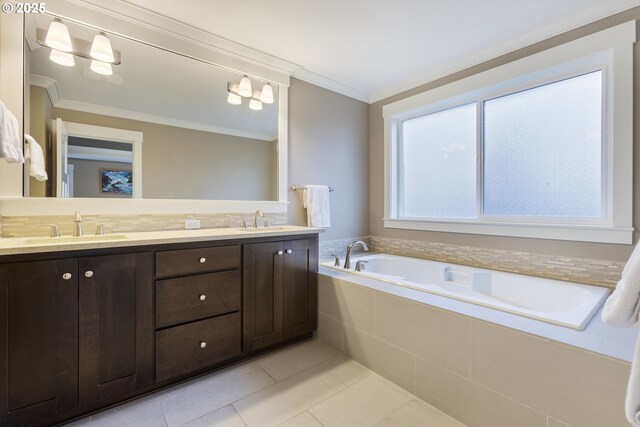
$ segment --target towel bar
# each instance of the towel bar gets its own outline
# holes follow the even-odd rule
[[[291,191],[303,190],[304,188],[305,187],[300,187],[295,185],[291,185],[290,188]],[[334,188],[330,187],[329,186],[329,191],[332,192],[334,191]]]

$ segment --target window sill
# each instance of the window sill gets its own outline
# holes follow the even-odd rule
[[[384,218],[384,228],[430,231],[474,234],[530,238],[590,242],[625,244],[633,244],[633,228],[585,225],[524,224],[485,222],[466,220],[446,221],[448,220],[433,221],[406,219],[392,219]]]

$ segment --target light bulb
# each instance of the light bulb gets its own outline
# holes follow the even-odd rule
[[[94,38],[90,52],[91,57],[95,59],[103,62],[112,63],[114,62],[114,57],[113,52],[110,41],[104,33],[98,33]]]
[[[111,64],[99,61],[93,60],[91,62],[90,69],[95,72],[102,75],[106,75],[108,76],[113,74]]]
[[[72,54],[66,52],[62,52],[54,49],[52,49],[49,57],[51,61],[52,61],[60,65],[67,66],[74,66],[75,62],[74,58]]]
[[[251,82],[247,75],[244,75],[241,79],[238,88],[238,94],[244,97],[251,97],[253,93],[251,85]]]
[[[273,87],[269,84],[271,83],[266,83],[263,87],[261,93],[260,98],[260,102],[270,104],[274,102]]]
[[[50,23],[45,40],[45,44],[50,47],[57,50],[64,52],[72,52],[73,49],[68,29],[66,25],[56,18]]]
[[[262,102],[256,99],[251,99],[251,100],[249,104],[249,108],[253,110],[262,110],[263,106],[262,107]]]
[[[242,102],[242,98],[240,95],[233,93],[229,92],[227,100],[228,103],[235,105],[240,105]]]

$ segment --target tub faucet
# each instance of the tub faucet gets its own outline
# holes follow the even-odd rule
[[[79,211],[76,211],[75,216],[74,226],[73,235],[74,237],[78,237],[83,236],[82,221],[82,219]]]
[[[346,255],[344,267],[346,269],[350,269],[350,258],[351,252],[353,248],[359,245],[362,246],[365,251],[369,251],[369,249],[366,243],[362,241],[355,241],[348,245],[346,253]]]
[[[254,213],[253,226],[254,228],[258,228],[257,220],[259,218],[257,217],[264,218],[264,214],[263,211],[259,210],[258,210]]]

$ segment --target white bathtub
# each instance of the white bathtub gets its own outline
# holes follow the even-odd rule
[[[334,266],[332,261],[320,264],[324,267],[377,279],[403,286],[484,306],[535,319],[580,330],[584,329],[609,293],[608,289],[600,287],[508,273],[478,268],[398,256],[382,254],[353,257],[350,270]],[[366,260],[365,270],[360,272],[354,271],[357,260]]]

